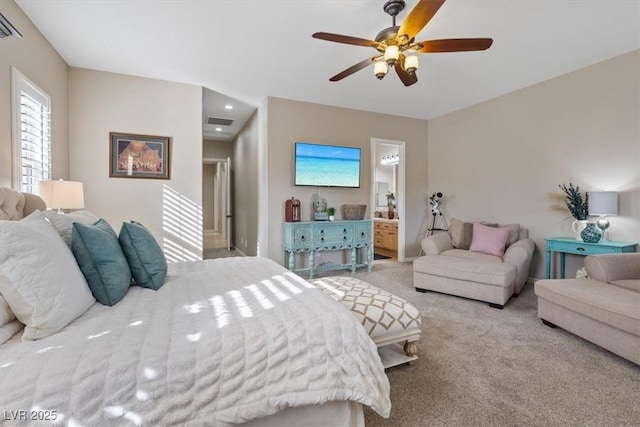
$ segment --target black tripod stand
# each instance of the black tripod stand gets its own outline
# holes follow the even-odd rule
[[[440,210],[440,203],[444,195],[440,192],[436,192],[429,198],[431,206],[432,220],[431,227],[427,229],[427,236],[433,235],[434,231],[447,231],[448,227],[446,219]]]

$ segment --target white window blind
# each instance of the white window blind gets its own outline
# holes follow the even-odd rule
[[[13,68],[14,108],[15,125],[14,130],[14,151],[15,187],[25,192],[36,193],[39,180],[51,180],[51,160],[50,97],[18,71]]]

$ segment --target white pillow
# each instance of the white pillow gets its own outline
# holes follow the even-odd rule
[[[0,345],[7,341],[22,329],[24,325],[17,320],[14,320],[0,327]]]
[[[23,340],[33,340],[43,338],[59,331],[87,310],[95,301],[71,252],[49,222],[45,218],[42,212],[36,211],[21,221],[0,221],[0,292],[17,318],[25,325]]]
[[[44,212],[45,217],[50,221],[54,228],[62,238],[69,248],[71,248],[71,240],[73,223],[76,222],[86,225],[91,225],[97,222],[99,218],[89,211],[77,211],[67,214],[60,214],[56,211],[48,210]]]
[[[15,319],[15,315],[14,314],[10,309],[5,299],[0,294],[0,327],[4,326],[5,325]]]

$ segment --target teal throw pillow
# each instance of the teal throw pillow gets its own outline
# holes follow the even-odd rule
[[[131,272],[118,240],[116,233],[104,219],[100,219],[94,225],[85,225],[77,222],[73,224],[71,243],[73,253],[82,272],[96,300],[105,305],[113,306],[123,298],[131,284]]]
[[[119,239],[121,247],[128,262],[133,277],[137,285],[147,288],[157,290],[164,284],[167,274],[167,262],[163,252],[159,245],[151,233],[141,223],[132,220],[130,223],[124,222],[121,227]]]

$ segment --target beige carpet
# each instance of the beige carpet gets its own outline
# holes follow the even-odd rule
[[[390,419],[385,419],[365,408],[366,427],[392,426],[640,426],[640,367],[559,328],[552,329],[542,325],[536,313],[536,298],[531,285],[526,285],[519,297],[510,301],[503,310],[492,309],[485,303],[434,293],[418,293],[413,289],[411,263],[401,264],[385,261],[376,261],[371,274],[359,269],[356,276],[405,298],[421,310],[423,335],[419,343],[419,359],[412,366],[404,365],[387,370],[391,388],[392,409]],[[348,275],[348,272],[334,272],[330,275]]]

